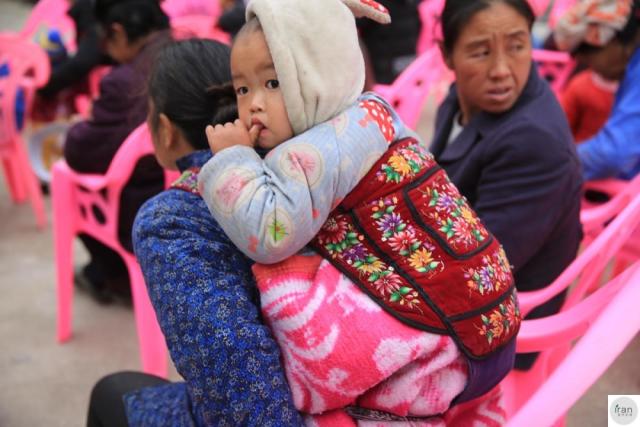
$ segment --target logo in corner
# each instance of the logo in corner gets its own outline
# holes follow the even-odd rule
[[[612,400],[609,406],[609,410],[611,418],[617,425],[628,425],[634,422],[638,416],[638,407],[635,401],[630,398],[625,396],[621,396]]]

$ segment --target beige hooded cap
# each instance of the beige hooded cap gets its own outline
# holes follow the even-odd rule
[[[246,15],[247,20],[257,17],[264,33],[284,97],[285,105],[294,134],[298,134],[335,116],[355,102],[363,90],[365,76],[363,56],[359,45],[355,17],[368,17],[380,23],[390,23],[388,11],[378,3],[368,0],[251,0],[247,6]]]

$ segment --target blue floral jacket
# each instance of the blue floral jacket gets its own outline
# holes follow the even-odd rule
[[[186,382],[146,388],[124,396],[130,426],[236,426],[241,425],[274,426],[303,425],[301,416],[296,412],[280,361],[280,351],[269,330],[261,321],[257,292],[250,268],[250,261],[233,245],[213,218],[199,195],[174,189],[162,193],[145,203],[138,213],[133,230],[134,248],[143,271],[151,299],[175,365]],[[180,170],[202,166],[212,155],[207,151],[199,151],[179,160]]]

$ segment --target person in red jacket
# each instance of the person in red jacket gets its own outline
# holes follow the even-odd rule
[[[584,70],[572,78],[562,93],[560,99],[561,105],[566,115],[576,143],[584,141],[595,135],[604,125],[610,114],[618,85],[618,81],[608,81],[592,70]]]

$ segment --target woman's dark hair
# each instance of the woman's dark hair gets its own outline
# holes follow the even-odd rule
[[[160,113],[164,113],[183,133],[190,145],[197,149],[207,149],[208,145],[205,131],[206,125],[229,122],[237,118],[236,98],[232,86],[227,83],[231,80],[230,69],[230,50],[228,46],[212,40],[191,39],[172,43],[164,47],[157,57],[149,79],[148,92],[153,105],[150,119],[152,130],[157,129]]]
[[[535,20],[535,15],[527,0],[446,0],[446,2],[441,16],[441,20],[443,36],[443,46],[446,53],[450,54],[462,31],[465,26],[473,17],[477,13],[489,7],[493,3],[501,2],[510,6],[526,19],[530,30]]]
[[[624,27],[616,33],[615,38],[617,40],[624,45],[629,44],[634,42],[640,28],[640,0],[634,0],[632,6],[629,19]],[[596,46],[583,42],[571,52],[572,55],[587,54],[600,50],[604,46]]]
[[[102,28],[105,32],[108,38],[111,34],[111,24],[116,23],[120,24],[124,29],[130,42],[132,42],[155,31],[169,29],[169,19],[160,6],[158,0],[96,0],[95,7],[95,15]]]

